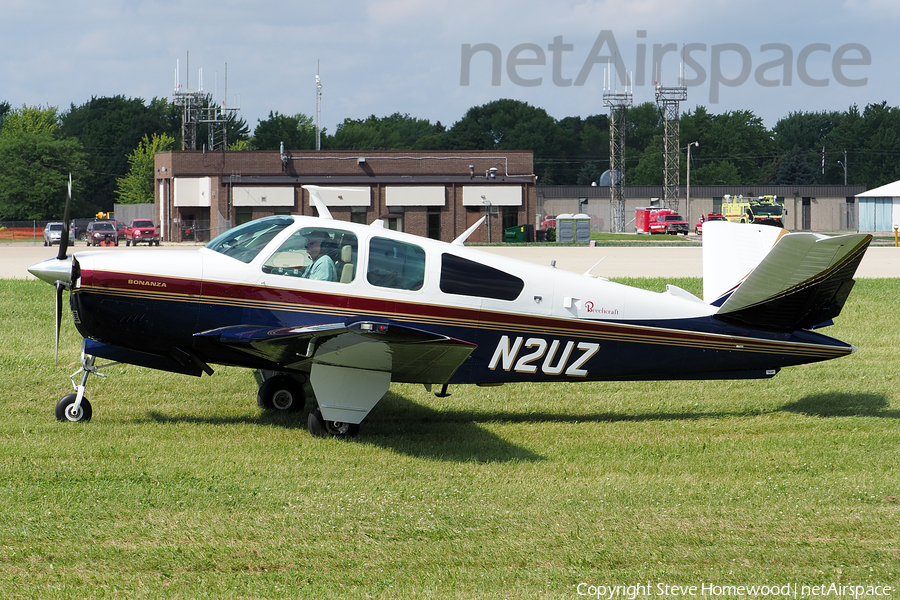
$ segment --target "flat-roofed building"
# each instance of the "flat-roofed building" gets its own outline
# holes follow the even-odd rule
[[[155,158],[155,216],[161,227],[164,241],[192,240],[205,241],[234,226],[253,219],[276,214],[316,214],[304,185],[323,186],[322,197],[335,219],[364,223],[381,219],[391,228],[450,242],[485,215],[488,223],[469,237],[470,241],[502,241],[504,228],[536,222],[536,185],[532,151],[462,151],[456,152],[324,151],[231,151],[227,152],[173,151],[158,153]]]

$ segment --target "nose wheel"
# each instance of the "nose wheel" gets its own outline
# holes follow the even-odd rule
[[[89,422],[92,416],[92,408],[90,403],[84,395],[88,376],[92,373],[100,377],[106,377],[98,369],[118,363],[110,363],[99,366],[95,366],[95,356],[81,352],[81,368],[70,376],[75,392],[63,396],[58,402],[55,409],[55,415],[58,421],[65,422]],[[82,375],[79,385],[75,383],[75,377],[80,374]]]
[[[92,416],[92,408],[87,398],[82,396],[79,402],[77,393],[71,393],[62,397],[56,405],[55,414],[58,421],[64,422],[68,421],[73,422],[86,422],[90,420]]]

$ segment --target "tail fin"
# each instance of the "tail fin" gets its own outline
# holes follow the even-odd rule
[[[715,317],[723,320],[753,327],[785,332],[821,326],[840,313],[854,284],[853,276],[872,238],[869,234],[850,234],[831,237],[813,233],[788,233],[776,228],[743,224],[711,222],[704,225],[704,280],[707,276],[707,266],[721,266],[731,258],[744,267],[756,261],[756,265],[728,286],[726,278],[713,276],[714,285],[707,289],[704,281],[704,299],[708,302],[721,306]],[[747,239],[755,241],[755,253],[749,250],[754,244]],[[710,244],[709,262],[707,254],[707,239]],[[707,296],[707,292],[719,295],[712,299]],[[766,248],[769,239],[775,240]],[[745,253],[739,259],[736,253]]]

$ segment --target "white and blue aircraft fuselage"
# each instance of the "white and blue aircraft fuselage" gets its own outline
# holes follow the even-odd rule
[[[307,419],[313,434],[350,436],[394,381],[446,386],[456,384],[621,380],[747,379],[772,377],[783,367],[841,357],[854,351],[853,346],[813,331],[838,315],[853,285],[853,275],[872,237],[861,234],[827,237],[810,233],[790,234],[776,228],[716,222],[704,226],[704,299],[670,285],[664,293],[645,291],[597,278],[492,255],[462,245],[470,230],[451,244],[384,229],[379,220],[369,226],[333,220],[318,201],[320,217],[273,216],[230,229],[199,250],[86,252],[61,260],[51,259],[30,268],[36,276],[71,290],[70,306],[76,328],[85,339],[82,383],[56,406],[60,420],[88,420],[92,413],[83,391],[88,372],[94,372],[94,357],[197,376],[219,364],[257,369],[264,374],[257,401],[265,408],[299,410],[310,387],[317,403]]]

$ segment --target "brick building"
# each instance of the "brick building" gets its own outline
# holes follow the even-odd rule
[[[316,214],[304,185],[325,186],[322,196],[335,219],[362,223],[384,218],[388,227],[450,242],[483,216],[489,215],[489,228],[479,228],[469,241],[503,241],[503,228],[536,222],[536,181],[533,171],[533,152],[529,151],[390,152],[382,151],[241,151],[231,152],[169,151],[155,155],[155,218],[160,224],[164,241],[179,241],[192,238],[203,242],[234,226],[253,219],[276,214]]]

